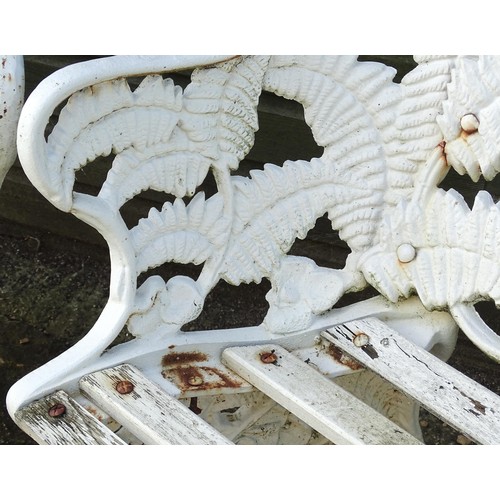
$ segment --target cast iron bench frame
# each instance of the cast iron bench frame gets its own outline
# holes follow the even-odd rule
[[[70,212],[99,231],[109,244],[112,269],[109,301],[92,330],[70,350],[18,381],[7,395],[8,411],[21,428],[40,443],[117,443],[225,444],[254,439],[247,430],[276,407],[296,416],[300,430],[306,428],[337,444],[419,444],[418,408],[420,404],[478,443],[497,444],[499,397],[447,365],[459,327],[490,357],[499,360],[498,339],[474,311],[478,300],[499,300],[497,206],[486,192],[480,192],[470,210],[457,193],[437,187],[451,167],[475,180],[482,175],[491,180],[500,167],[494,139],[498,87],[493,77],[481,83],[472,73],[495,75],[499,63],[495,57],[432,57],[416,60],[420,64],[399,84],[393,83],[394,70],[378,63],[357,61],[353,56],[175,56],[135,57],[119,56],[77,64],[60,70],[41,82],[26,102],[19,121],[17,147],[22,166],[34,186],[59,209]],[[233,173],[252,146],[258,123],[257,107],[261,91],[273,92],[303,104],[306,121],[325,153],[319,158],[269,165],[244,177]],[[198,316],[208,293],[221,278],[233,285],[264,279],[271,281],[268,313],[262,325],[232,330],[183,333],[182,326]],[[296,238],[302,238],[324,213],[352,251],[343,270],[318,267],[311,259],[286,255]],[[121,205],[145,189],[163,190],[176,197],[129,229],[119,214]],[[97,197],[73,191],[75,172],[98,156],[115,154],[107,179]],[[158,276],[149,277],[138,289],[137,276],[167,261],[205,264],[197,280],[178,275],[166,283]],[[378,297],[342,308],[333,307],[341,296],[369,285],[381,293]],[[184,90],[160,74],[194,68],[191,82]],[[214,175],[218,193],[206,199],[200,188],[209,170]],[[107,350],[126,323],[135,340]],[[61,104],[58,125],[46,136],[46,124]],[[126,79],[148,74],[133,91]],[[277,442],[294,441],[276,425]]]

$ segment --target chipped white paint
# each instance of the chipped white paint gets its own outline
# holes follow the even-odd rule
[[[215,361],[224,347],[235,344],[273,342],[309,349],[317,329],[365,315],[404,310],[408,318],[419,315],[418,336],[405,329],[417,344],[449,357],[457,329],[447,310],[476,345],[494,359],[500,359],[500,341],[475,312],[474,303],[490,299],[500,304],[499,206],[484,192],[479,193],[471,210],[454,190],[446,192],[438,186],[451,167],[475,180],[493,178],[500,168],[499,126],[500,58],[492,56],[427,56],[415,59],[419,65],[398,84],[393,82],[395,71],[380,63],[359,62],[355,56],[255,56],[129,57],[121,56],[92,61],[62,69],[43,81],[26,102],[19,124],[18,143],[20,161],[30,180],[56,207],[72,213],[99,231],[109,244],[112,265],[109,302],[89,334],[66,353],[22,379],[9,391],[8,406],[11,415],[21,406],[63,386],[75,390],[79,378],[86,373],[131,360],[151,360],[151,376],[158,377],[162,349],[169,344],[201,349]],[[252,148],[258,124],[257,105],[262,90],[301,102],[314,137],[324,151],[320,159],[287,161],[282,166],[269,164],[247,176],[236,175],[239,163]],[[270,280],[269,311],[262,326],[229,332],[181,333],[182,326],[201,314],[208,294],[221,279],[235,285]],[[351,251],[343,269],[323,269],[310,259],[286,255],[297,238],[303,238],[324,213]],[[147,188],[167,192],[176,198],[150,213],[129,231],[119,212],[123,204]],[[74,191],[75,173],[95,158],[115,154],[109,173],[96,197]],[[137,277],[169,261],[203,266],[197,280],[178,275],[166,282],[154,274],[137,289]],[[386,298],[340,311],[332,308],[344,294],[361,290],[370,284]],[[190,84],[183,90],[160,73],[196,67]],[[126,324],[137,340],[103,353]],[[55,107],[67,100],[52,133],[45,138],[46,125]],[[213,174],[218,192],[209,198],[199,190],[209,172]],[[130,75],[147,75],[134,91],[125,80]],[[446,315],[444,334],[436,335],[434,317]],[[160,379],[170,393],[176,390]]]
[[[336,444],[421,444],[421,442],[337,385],[321,376],[318,372],[282,348],[271,344],[266,345],[228,348],[223,353],[223,360],[232,369],[246,380],[300,418]],[[271,352],[275,355],[276,361],[272,363],[262,362],[262,354]]]
[[[126,445],[123,441],[79,404],[62,391],[58,391],[42,399],[36,401],[15,413],[15,421],[23,430],[39,444],[50,445]],[[55,405],[63,405],[64,409],[59,416],[51,416],[48,411]]]
[[[500,397],[463,374],[405,339],[396,332],[377,319],[366,319],[335,326],[322,333],[325,338],[333,343],[370,369],[398,387],[404,392],[419,401],[424,407],[450,425],[480,444],[500,444]],[[370,343],[362,347],[356,346],[355,339],[360,331],[370,338]]]
[[[129,365],[121,365],[110,369],[86,375],[80,382],[81,389],[106,412],[146,444],[159,444],[182,445],[191,444],[198,445],[233,444],[218,432],[197,416],[183,404],[165,393],[158,387],[146,378],[139,370]],[[131,384],[131,392],[121,394],[117,389],[117,384],[124,381]]]

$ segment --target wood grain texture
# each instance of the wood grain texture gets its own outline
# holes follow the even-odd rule
[[[430,412],[477,443],[484,444],[500,444],[500,397],[427,352],[408,341],[378,319],[373,318],[352,322],[334,327],[322,333],[323,337],[378,374],[418,401]]]
[[[31,437],[39,444],[54,445],[126,445],[122,440],[75,401],[62,391],[59,391],[33,403],[18,411],[15,416],[17,424]],[[65,405],[65,413],[56,417],[49,416],[49,409],[57,404]]]
[[[81,390],[100,407],[146,444],[163,444],[180,445],[193,444],[197,445],[206,444],[216,445],[233,444],[179,401],[169,396],[151,382],[134,367],[127,365],[121,365],[116,367],[94,373],[84,377],[80,382]],[[116,383],[124,380],[133,384],[133,391],[127,394],[120,394],[116,389]]]
[[[314,369],[281,347],[272,345],[264,346],[231,347],[223,352],[223,361],[239,375],[336,444],[422,444],[421,442],[343,389],[324,377]],[[277,357],[275,363],[263,363],[260,357],[265,351]]]

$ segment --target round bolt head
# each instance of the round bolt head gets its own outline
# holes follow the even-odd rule
[[[60,403],[58,403],[49,408],[48,412],[49,416],[56,418],[63,416],[66,412],[66,408],[64,404]]]
[[[190,377],[189,376],[188,383],[189,385],[194,386],[198,386],[202,385],[204,381],[202,377],[198,375],[194,375]]]
[[[397,256],[399,261],[403,263],[407,263],[412,261],[416,256],[416,251],[414,247],[410,244],[408,243],[404,243],[400,245],[399,245],[397,249]]]
[[[460,124],[462,129],[467,133],[473,133],[477,131],[479,127],[480,124],[478,119],[475,114],[470,113],[465,115],[461,118]]]
[[[260,361],[266,364],[271,364],[276,362],[277,360],[277,356],[274,351],[270,351],[272,352],[264,352],[260,354]]]
[[[131,393],[134,389],[134,384],[131,382],[127,380],[121,380],[116,383],[115,387],[118,393],[122,394],[123,395]]]
[[[369,336],[364,333],[360,333],[356,334],[353,339],[353,342],[356,347],[363,347],[369,344]]]

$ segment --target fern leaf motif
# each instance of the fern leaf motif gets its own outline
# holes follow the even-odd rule
[[[169,261],[173,261],[185,264],[189,263],[202,264],[220,245],[219,239],[228,231],[228,220],[222,215],[223,207],[222,198],[216,195],[206,201],[203,192],[196,194],[187,207],[179,197],[174,203],[165,203],[161,211],[151,209],[147,218],[142,219],[131,231],[131,239],[136,255],[138,274]]]
[[[351,208],[330,209],[329,214],[334,228],[341,228],[346,241],[354,251],[367,249],[375,237],[380,220],[384,203],[384,193],[392,187],[388,185],[388,172],[391,168],[390,156],[395,154],[387,144],[397,135],[394,126],[397,108],[401,97],[401,88],[392,81],[396,71],[381,64],[359,62],[355,56],[280,56],[272,59],[264,81],[264,89],[297,101],[303,104],[306,120],[318,144],[324,147],[323,161],[337,172],[348,172],[349,186],[354,189],[351,199]],[[371,211],[364,201],[366,196],[356,199],[356,186],[369,184],[374,193],[383,194],[372,199]],[[355,211],[352,217],[346,214]]]
[[[115,210],[138,194],[149,189],[172,194],[179,198],[194,195],[197,187],[203,182],[210,166],[210,160],[199,153],[190,150],[178,129],[174,129],[170,140],[166,143],[158,143],[142,151],[131,147],[116,156],[101,189],[99,196],[107,201]]]
[[[447,191],[436,189],[425,204],[402,201],[391,218],[387,218],[381,227],[381,242],[364,254],[360,261],[360,267],[367,281],[393,302],[417,292],[424,305],[429,310],[450,308],[459,303],[472,303],[489,298],[500,305],[500,205],[494,203],[490,195],[483,191],[477,195],[473,208],[469,209],[462,196],[454,190]],[[413,249],[409,258],[405,258],[405,248]]]
[[[258,128],[257,105],[262,88],[261,82],[269,60],[269,56],[247,56],[233,59],[215,67],[195,70],[192,76],[192,81],[184,91],[184,110],[180,123],[181,127],[196,146],[196,150],[212,160],[214,168],[235,170],[253,145],[255,132]]]
[[[443,134],[436,120],[443,110],[443,104],[448,97],[448,85],[451,80],[451,74],[456,62],[456,56],[414,56],[418,66],[403,77],[400,85],[402,93],[396,120],[396,127],[397,131],[394,140],[387,145],[393,152],[391,159],[391,167],[388,172],[388,183],[394,188],[388,190],[386,200],[389,206],[393,206],[403,198],[410,199],[418,173],[435,147],[443,140]]]
[[[352,214],[379,203],[382,194],[363,186],[354,187],[349,182],[349,173],[332,169],[320,159],[314,159],[310,162],[302,161],[286,162],[283,167],[267,164],[263,171],[251,171],[251,178],[233,177],[235,195],[235,219],[221,277],[231,284],[247,283],[253,281],[260,282],[263,277],[269,276],[283,254],[289,250],[296,238],[304,238],[320,216],[328,212],[333,212],[332,219],[351,219]],[[354,235],[350,233],[352,226],[346,223],[340,230],[340,236],[355,242],[355,235],[362,239],[366,237],[364,233],[366,217],[361,217],[357,224],[359,233]]]
[[[443,105],[443,115],[436,118],[442,130],[446,143],[446,152],[450,165],[461,174],[467,174],[476,182],[482,174],[486,180],[492,180],[500,170],[500,149],[497,144],[500,131],[500,62],[497,57],[491,56],[469,57],[459,57],[456,67],[453,72],[453,77],[448,87],[449,98]]]
[[[159,142],[167,142],[178,120],[178,116],[182,106],[181,90],[169,80],[164,80],[159,76],[148,76],[133,93],[125,79],[119,79],[89,87],[72,95],[62,110],[58,122],[47,140],[47,156],[49,160],[49,168],[56,173],[55,179],[62,184],[65,195],[70,196],[74,181],[75,171],[98,157],[120,152],[129,147],[141,150]]]

